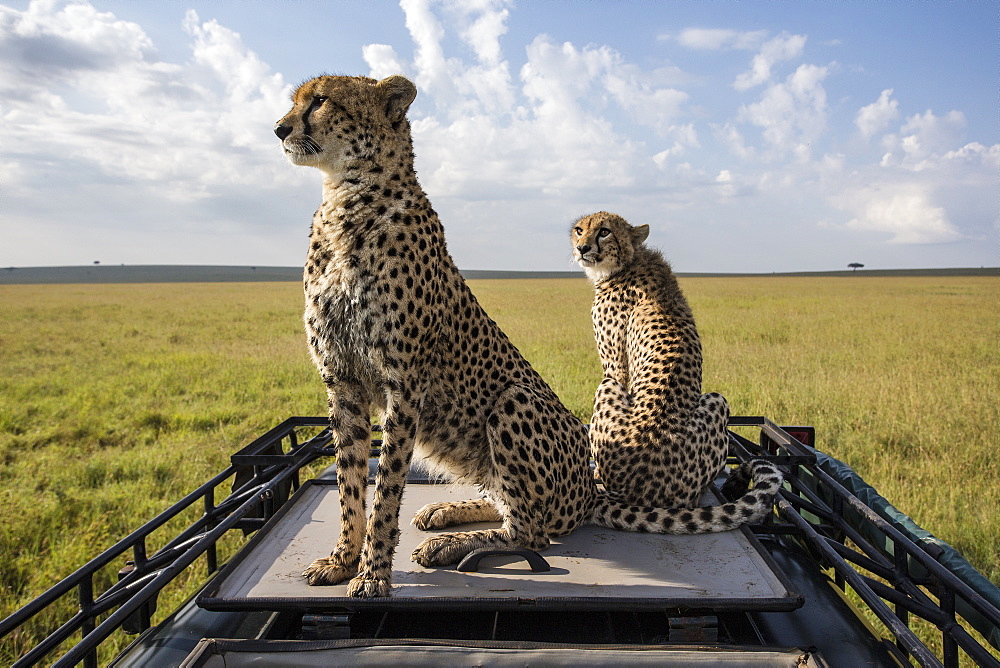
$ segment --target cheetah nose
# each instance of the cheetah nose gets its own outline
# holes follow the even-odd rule
[[[274,132],[279,139],[283,140],[290,135],[293,129],[292,126],[279,124],[274,128]]]
[[[581,246],[577,246],[577,248],[578,252],[582,255],[586,254],[590,250],[590,246],[588,245],[579,245]]]

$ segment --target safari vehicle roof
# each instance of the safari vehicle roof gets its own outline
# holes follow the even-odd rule
[[[916,533],[846,466],[800,443],[814,441],[810,427],[780,428],[763,417],[732,417],[730,424],[731,463],[762,455],[782,466],[789,476],[771,517],[763,524],[717,536],[651,536],[584,527],[541,553],[550,570],[536,572],[513,556],[485,557],[474,572],[451,569],[421,569],[408,561],[411,548],[425,533],[404,533],[395,566],[393,597],[368,601],[349,599],[343,587],[308,588],[297,574],[305,563],[328,551],[339,518],[332,470],[300,485],[303,466],[333,454],[324,418],[289,418],[233,455],[230,466],[1,623],[0,638],[12,633],[64,595],[75,595],[81,610],[13,665],[97,665],[96,647],[120,628],[140,635],[114,662],[114,666],[318,665],[384,663],[426,665],[440,662],[518,664],[561,661],[574,665],[622,664],[693,665],[957,665],[963,655],[980,665],[1000,665],[987,646],[1000,644],[1000,614],[992,600],[1000,593],[944,543]],[[157,593],[203,557],[214,578],[177,610],[156,612]],[[428,499],[468,497],[472,490],[434,484],[415,471],[404,498],[406,515]],[[150,555],[146,543],[183,513],[201,507],[201,516]],[[255,535],[220,571],[216,544],[224,536],[242,530]],[[914,617],[930,621],[941,633],[941,649],[932,652],[908,627]],[[106,591],[94,592],[95,574],[131,558],[132,563]],[[880,633],[871,629],[855,607],[862,604],[885,627]],[[60,645],[82,630],[83,637],[58,657]],[[843,589],[856,591],[855,603],[847,602]],[[372,455],[380,444],[376,430]]]

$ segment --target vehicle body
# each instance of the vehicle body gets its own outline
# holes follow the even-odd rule
[[[97,665],[96,646],[120,629],[140,635],[111,664],[115,666],[326,665],[341,664],[682,665],[957,666],[963,654],[980,666],[1000,665],[988,646],[1000,647],[1000,592],[951,548],[916,527],[843,464],[809,447],[815,440],[811,427],[780,427],[763,417],[733,417],[730,422],[730,463],[763,455],[783,467],[788,479],[771,517],[762,524],[710,536],[657,536],[583,527],[536,556],[474,555],[484,560],[454,569],[423,569],[410,562],[406,542],[422,533],[410,527],[396,553],[393,596],[383,599],[348,599],[340,586],[309,588],[295,574],[295,560],[316,558],[329,550],[336,538],[336,481],[332,466],[309,480],[300,480],[305,465],[333,455],[324,418],[290,418],[232,456],[231,466],[0,624],[0,637],[11,633],[61,596],[76,591],[81,611],[14,665],[46,663],[66,639],[82,631],[82,638],[53,665]],[[183,605],[152,626],[158,592],[203,556],[213,578]],[[404,515],[425,502],[470,493],[430,479],[414,465],[404,498]],[[152,555],[146,555],[149,536],[182,512],[203,505],[200,517]],[[92,590],[95,571],[130,558],[119,583],[96,596]],[[254,535],[221,569],[216,546],[223,536],[240,530]],[[940,631],[941,648],[933,653],[909,627],[915,617],[926,620]],[[978,640],[958,623],[959,618],[986,640]],[[232,490],[217,504],[214,498],[228,484]],[[373,437],[372,456],[377,455],[381,440]],[[876,633],[868,619],[885,628]]]

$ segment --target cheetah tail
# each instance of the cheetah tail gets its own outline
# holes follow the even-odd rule
[[[743,524],[759,521],[772,511],[774,497],[783,483],[783,474],[774,464],[762,459],[753,459],[742,464],[733,472],[723,487],[723,494],[729,502],[716,506],[689,508],[661,508],[631,505],[615,500],[604,494],[599,497],[591,518],[592,525],[640,532],[674,534],[695,534],[721,532],[737,528]],[[752,480],[753,488],[747,491],[747,485]]]

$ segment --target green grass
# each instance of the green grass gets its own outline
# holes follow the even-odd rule
[[[301,334],[301,289],[296,283],[0,286],[0,505],[0,617],[6,616],[227,465],[229,454],[288,415],[322,415],[326,399]],[[990,579],[1000,581],[999,457],[1000,280],[991,277],[689,278],[681,280],[697,317],[705,352],[705,390],[725,393],[735,414],[765,415],[780,423],[815,425],[819,448],[850,464],[887,498],[931,532],[953,545]],[[591,288],[583,279],[470,281],[482,304],[577,416],[587,420],[600,371],[589,322]],[[36,642],[44,621],[0,645],[0,663],[8,663]],[[183,592],[161,597],[161,613],[180,602]]]

